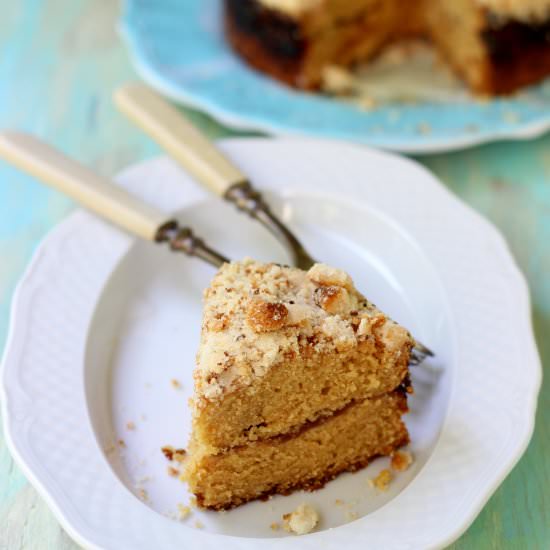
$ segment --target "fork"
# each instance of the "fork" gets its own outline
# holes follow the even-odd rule
[[[191,174],[196,182],[229,202],[258,221],[281,242],[291,256],[293,264],[302,269],[307,270],[316,262],[293,233],[273,212],[260,193],[243,173],[226,157],[178,110],[161,96],[142,83],[131,83],[118,88],[113,97],[118,108],[122,112],[164,149]],[[419,364],[428,356],[433,356],[433,351],[417,341],[410,361],[414,364]]]
[[[91,211],[115,225],[143,239],[159,243],[167,243],[173,251],[180,252],[199,258],[217,268],[230,260],[209,246],[187,226],[181,226],[178,221],[166,213],[148,204],[79,163],[32,135],[15,131],[0,132],[0,158],[74,199]],[[420,364],[431,352],[418,342],[410,357],[410,364]]]
[[[120,87],[114,94],[115,103],[123,113],[162,147],[193,176],[194,180],[210,191],[230,202],[266,227],[283,245],[291,256],[293,264],[302,269],[307,270],[316,262],[294,234],[273,212],[260,193],[243,173],[226,157],[181,113],[162,97],[145,85],[137,83],[133,83]]]
[[[182,227],[179,222],[166,213],[148,204],[79,163],[32,135],[15,131],[0,132],[0,158],[72,198],[94,213],[125,230],[145,240],[168,244],[172,250],[197,257],[217,267],[230,260],[220,253],[210,247],[187,226]]]

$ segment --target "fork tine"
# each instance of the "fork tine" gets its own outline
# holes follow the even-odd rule
[[[416,340],[416,344],[411,353],[409,364],[412,366],[420,365],[427,357],[433,357],[434,353],[428,348],[421,343]]]

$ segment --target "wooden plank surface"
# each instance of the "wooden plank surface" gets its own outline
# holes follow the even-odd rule
[[[136,77],[114,28],[119,6],[111,0],[22,0],[18,2],[3,2],[0,20],[0,127],[16,127],[37,133],[106,174],[113,174],[128,164],[158,154],[158,149],[114,111],[110,96],[116,85]],[[528,278],[532,295],[536,335],[545,369],[550,369],[550,135],[531,142],[490,145],[459,153],[435,155],[422,160],[449,188],[490,219],[503,231],[520,266]],[[535,434],[526,454],[489,502],[470,529],[452,548],[457,549],[541,549],[550,547],[550,383],[546,378],[541,394]],[[38,242],[73,206],[71,202],[5,166],[0,167],[0,350],[5,342],[12,291]],[[12,461],[0,431],[0,549],[71,549],[77,547],[62,530],[45,504]],[[212,137],[234,135],[204,115],[190,112],[191,117]]]

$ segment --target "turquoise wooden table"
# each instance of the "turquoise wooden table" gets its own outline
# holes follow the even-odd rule
[[[110,94],[118,84],[136,78],[114,28],[119,6],[111,0],[22,0],[18,2],[3,2],[0,20],[0,127],[15,127],[37,133],[105,174],[113,174],[128,164],[158,154],[158,149],[114,111]],[[519,264],[529,280],[532,296],[536,335],[545,370],[550,372],[550,135],[534,141],[490,145],[458,153],[436,155],[419,159],[438,175],[451,190],[494,222],[504,233]],[[546,376],[540,397],[535,434],[526,454],[495,494],[466,534],[453,545],[452,549],[550,549],[550,380]],[[38,243],[48,231],[74,207],[71,202],[2,164],[0,172],[0,349],[4,346],[13,289]],[[65,549],[77,547],[62,530],[44,503],[12,461],[0,433],[0,549]],[[203,115],[189,111],[190,117],[213,138],[234,134]]]

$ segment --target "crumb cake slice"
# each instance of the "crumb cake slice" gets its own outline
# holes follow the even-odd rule
[[[387,317],[356,290],[350,277],[343,271],[317,263],[309,271],[246,260],[223,265],[205,293],[201,342],[194,373],[195,391],[192,400],[193,430],[184,477],[201,505],[216,509],[228,508],[269,493],[286,493],[296,488],[315,488],[343,471],[356,469],[367,464],[372,457],[389,453],[408,441],[408,433],[400,417],[406,410],[406,394],[409,390],[408,365],[414,341],[408,331]]]

